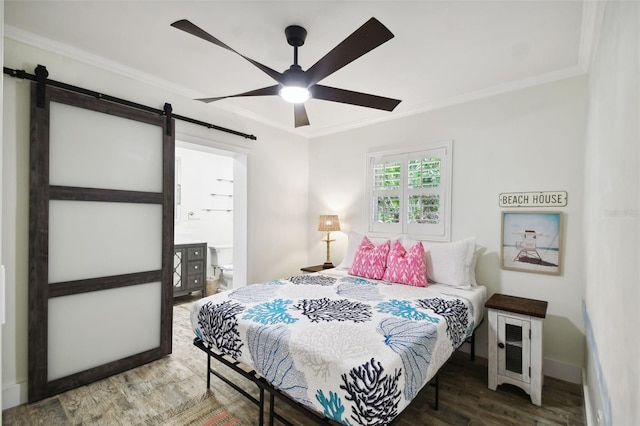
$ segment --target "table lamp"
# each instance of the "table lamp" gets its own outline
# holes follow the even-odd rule
[[[320,215],[319,220],[318,231],[325,231],[327,232],[326,241],[327,248],[326,255],[326,261],[323,265],[323,269],[333,268],[335,266],[331,263],[330,256],[330,243],[335,240],[330,240],[330,231],[340,231],[340,225],[339,220],[337,215]]]

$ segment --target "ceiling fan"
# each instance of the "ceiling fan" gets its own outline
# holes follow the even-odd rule
[[[172,26],[239,55],[274,79],[278,84],[234,95],[197,99],[207,103],[233,97],[279,95],[287,101],[294,104],[294,117],[295,127],[310,125],[304,103],[307,99],[311,98],[355,105],[388,111],[392,111],[401,101],[394,99],[321,85],[316,83],[394,37],[386,27],[375,18],[371,18],[364,24],[304,72],[298,64],[298,48],[305,43],[307,32],[304,28],[296,25],[288,26],[285,30],[287,41],[294,49],[294,63],[288,69],[281,73],[239,53],[186,19],[173,22]]]

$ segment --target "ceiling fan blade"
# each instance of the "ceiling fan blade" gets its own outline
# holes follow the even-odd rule
[[[238,94],[219,97],[204,98],[196,99],[196,100],[208,103],[216,101],[227,98],[238,97],[259,96],[278,95],[280,87],[279,85],[271,86],[242,93]]]
[[[223,48],[237,54],[248,61],[278,82],[282,84],[282,74],[248,57],[247,57],[236,51],[221,41],[217,39],[186,19],[182,19],[171,24],[172,27],[176,28]]]
[[[323,100],[343,103],[388,111],[392,111],[402,101],[395,99],[374,95],[330,87],[317,84],[310,88],[313,98]]]
[[[305,126],[310,124],[308,118],[305,107],[303,103],[294,104],[294,114],[295,128]]]
[[[394,35],[381,23],[376,18],[372,18],[364,24],[308,69],[305,73],[309,80],[309,85],[313,85],[351,62],[355,60],[394,37]]]

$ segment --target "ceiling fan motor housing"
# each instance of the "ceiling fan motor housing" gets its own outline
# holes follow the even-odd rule
[[[284,86],[308,87],[307,79],[305,73],[298,64],[294,64],[288,69],[283,72],[283,77],[282,82]]]

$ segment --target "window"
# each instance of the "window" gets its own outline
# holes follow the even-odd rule
[[[368,154],[368,216],[370,232],[405,234],[422,237],[429,240],[450,241],[451,170],[452,142],[448,141],[431,147],[412,150],[398,150],[372,153]]]

